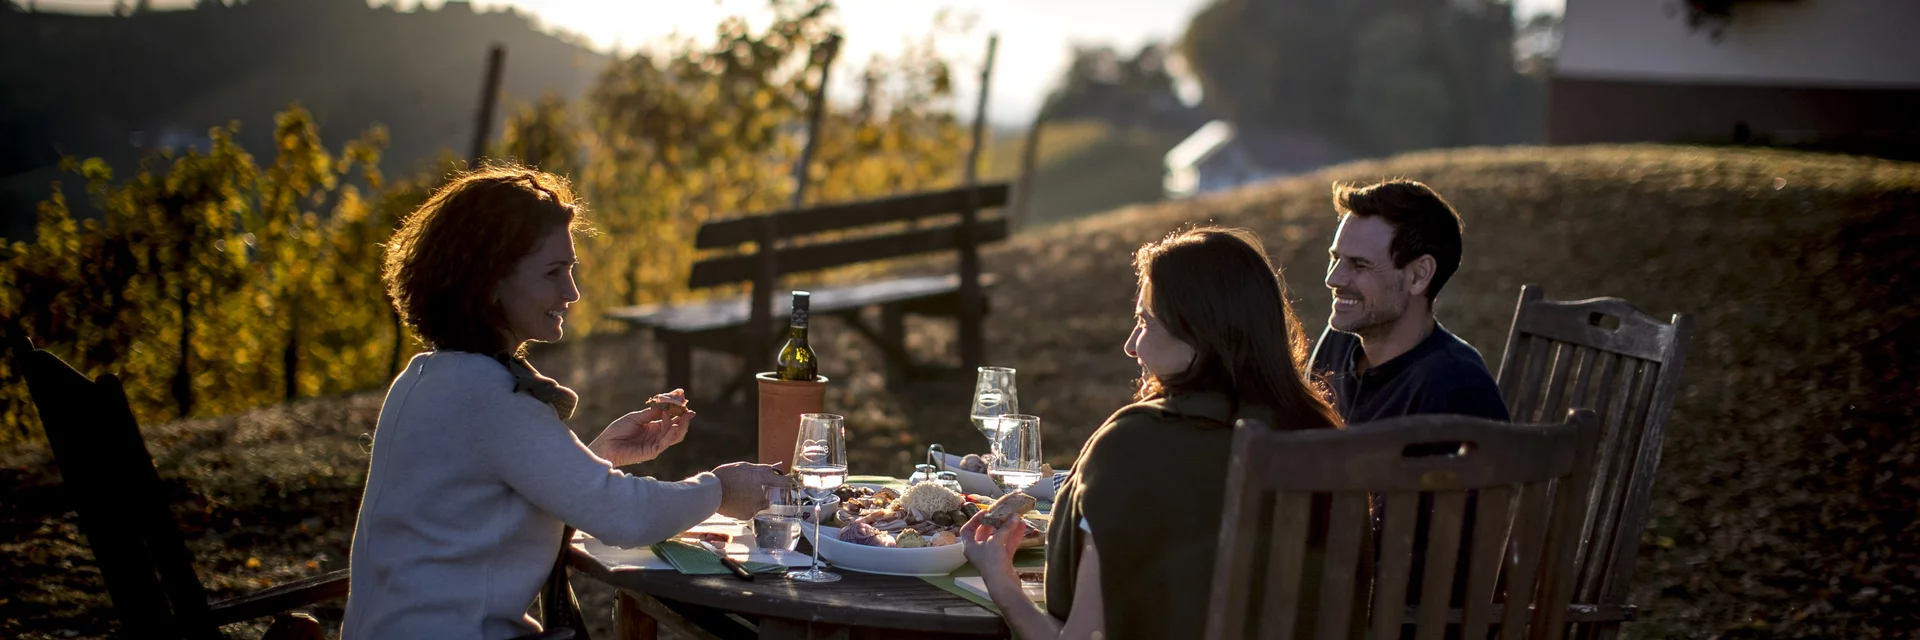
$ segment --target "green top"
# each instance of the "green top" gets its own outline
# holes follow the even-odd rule
[[[1048,544],[1046,599],[1048,613],[1064,621],[1070,612],[1083,541],[1079,521],[1083,517],[1096,538],[1101,561],[1100,582],[1105,612],[1105,636],[1111,639],[1197,637],[1205,628],[1225,496],[1226,474],[1232,446],[1232,422],[1237,417],[1253,418],[1281,427],[1265,407],[1247,407],[1237,412],[1224,393],[1189,393],[1123,407],[1089,438],[1073,467],[1074,473],[1055,498]],[[1317,584],[1317,567],[1311,559],[1303,584]],[[1301,622],[1311,629],[1313,613],[1302,610]]]

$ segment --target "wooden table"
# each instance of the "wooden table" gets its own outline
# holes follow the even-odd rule
[[[777,639],[822,638],[854,640],[865,638],[1007,638],[1011,632],[998,614],[917,578],[875,575],[835,568],[842,581],[820,584],[793,582],[778,576],[762,575],[750,582],[729,575],[686,575],[675,571],[613,568],[574,544],[570,560],[574,568],[620,590],[615,609],[616,639],[652,638],[658,621],[682,632],[705,629],[700,638],[748,638]],[[735,614],[757,624],[757,635],[723,614]]]

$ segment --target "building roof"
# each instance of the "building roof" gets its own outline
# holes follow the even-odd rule
[[[1241,127],[1223,120],[1214,120],[1202,126],[1164,155],[1165,167],[1169,170],[1198,166],[1230,146],[1239,146],[1258,169],[1280,175],[1303,172],[1345,160],[1349,155],[1322,136],[1291,130],[1261,127]]]
[[[1235,132],[1234,125],[1223,120],[1213,120],[1202,126],[1166,153],[1164,157],[1165,167],[1170,170],[1196,166],[1206,160],[1233,141]]]

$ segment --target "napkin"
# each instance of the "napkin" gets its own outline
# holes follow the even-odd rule
[[[650,546],[653,553],[671,564],[675,569],[684,574],[695,575],[726,574],[732,573],[720,561],[718,557],[697,545],[677,540],[669,540]],[[743,566],[751,573],[761,574],[784,573],[788,568],[782,564],[753,561],[744,561]]]

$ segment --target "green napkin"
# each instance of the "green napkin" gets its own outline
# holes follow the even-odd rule
[[[649,547],[655,555],[666,560],[682,574],[697,575],[730,574],[731,572],[717,557],[700,546],[677,540],[667,540]],[[743,565],[750,573],[761,574],[786,573],[787,567],[781,564],[752,561],[743,561]]]

